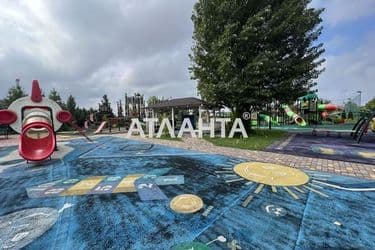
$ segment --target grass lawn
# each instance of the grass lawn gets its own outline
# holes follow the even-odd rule
[[[231,147],[236,148],[245,149],[258,150],[262,150],[276,141],[281,139],[285,137],[287,133],[285,131],[275,130],[269,130],[263,129],[265,130],[254,130],[248,134],[249,138],[241,138],[237,137],[231,138],[214,138],[204,137],[204,139],[212,143],[217,146]]]

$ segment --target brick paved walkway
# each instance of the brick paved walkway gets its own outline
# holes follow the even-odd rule
[[[18,144],[18,140],[17,139],[18,135],[9,135],[9,138],[8,139],[2,138],[0,138],[0,148],[2,147],[6,147],[16,145]]]
[[[178,147],[193,150],[224,155],[241,158],[249,160],[282,164],[307,170],[313,170],[325,172],[330,172],[335,174],[353,176],[370,179],[375,179],[375,165],[364,164],[349,162],[309,157],[305,157],[292,155],[268,152],[251,150],[247,150],[234,148],[214,146],[213,144],[202,139],[194,138],[183,138],[183,141],[178,141],[155,139],[141,139],[136,137],[132,137],[135,139],[174,147]]]
[[[223,147],[216,146],[202,139],[194,138],[183,138],[183,141],[178,141],[155,139],[144,139],[137,137],[132,137],[132,139],[158,144],[205,152],[218,154],[250,160],[282,164],[307,170],[313,170],[325,172],[329,172],[341,175],[355,176],[360,178],[375,179],[375,165],[364,164],[326,159],[299,156],[261,151],[239,149],[235,148]],[[13,145],[17,144],[16,136],[12,136],[7,140],[0,140],[0,147]],[[58,137],[58,141],[67,140],[81,137],[73,136],[68,138]],[[124,138],[126,134],[114,134],[110,136],[114,136]],[[101,135],[103,136],[109,136],[108,135]]]

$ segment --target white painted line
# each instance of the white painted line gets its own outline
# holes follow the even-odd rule
[[[277,147],[276,148],[276,149],[281,150],[287,146],[296,135],[297,134],[293,134],[290,136],[283,142]]]
[[[314,180],[311,181],[321,184],[322,185],[323,185],[331,187],[338,189],[350,191],[361,192],[371,191],[375,191],[375,188],[348,188],[333,184],[323,182]]]

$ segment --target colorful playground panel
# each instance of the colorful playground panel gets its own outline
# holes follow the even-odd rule
[[[160,176],[156,178],[155,179],[156,184],[160,186],[161,185],[177,185],[184,184],[184,176],[182,175],[170,175],[168,176]]]
[[[108,176],[96,186],[88,193],[91,194],[99,194],[112,193],[114,190],[118,185],[123,178],[122,176]]]
[[[106,177],[103,176],[92,176],[82,180],[73,186],[64,191],[62,194],[63,195],[69,196],[70,195],[81,195],[86,194],[97,185]]]
[[[134,182],[139,195],[142,201],[161,200],[168,200],[168,198],[157,185],[154,180],[148,178],[146,179],[141,178]]]
[[[82,179],[70,179],[51,182],[32,187],[26,188],[27,193],[30,198],[37,198],[59,196],[69,196],[76,195],[97,194],[138,192],[142,200],[153,200],[168,199],[165,195],[158,187],[158,185],[169,185],[184,184],[184,177],[179,175],[169,176],[154,176],[154,178],[141,178],[145,174],[132,174],[124,177],[122,176],[93,176]],[[135,184],[136,179],[141,180]]]
[[[114,189],[113,193],[121,193],[132,192],[136,192],[136,189],[134,184],[135,180],[143,176],[143,174],[131,174],[133,175],[128,175],[123,179],[121,181],[118,186]]]

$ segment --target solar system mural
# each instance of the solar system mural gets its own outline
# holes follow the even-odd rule
[[[292,249],[352,248],[361,249],[375,249],[375,222],[371,212],[375,209],[375,181],[297,169],[286,166],[240,159],[112,137],[97,137],[92,144],[82,140],[67,140],[61,144],[60,157],[35,165],[27,164],[24,160],[17,161],[14,147],[0,149],[0,238],[0,249],[103,249]]]

